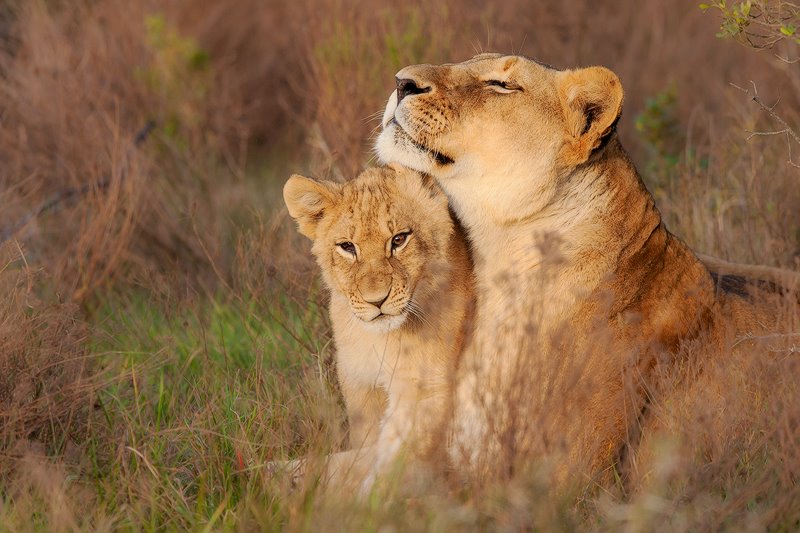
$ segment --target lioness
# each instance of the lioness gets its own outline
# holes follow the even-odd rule
[[[637,440],[641,423],[652,423],[646,412],[651,401],[700,384],[704,363],[735,346],[738,351],[754,342],[751,338],[774,329],[779,308],[796,314],[798,300],[780,296],[799,287],[796,274],[772,270],[751,279],[729,264],[734,274],[718,271],[727,264],[710,260],[716,270],[711,272],[686,245],[666,229],[650,195],[620,143],[615,128],[621,112],[624,91],[617,76],[603,66],[560,71],[524,57],[483,54],[459,64],[409,66],[396,73],[397,86],[386,107],[376,151],[382,163],[399,163],[433,176],[445,190],[473,245],[477,290],[476,326],[457,377],[453,456],[482,472],[507,471],[524,450],[562,451],[557,468],[610,477],[610,470]],[[666,382],[684,384],[680,387],[663,387]],[[774,295],[774,302],[754,297]]]
[[[473,289],[470,259],[463,230],[452,220],[446,196],[431,179],[424,180],[416,171],[399,168],[370,168],[351,181],[341,184],[293,175],[284,186],[284,199],[291,216],[297,221],[300,232],[313,241],[312,249],[330,293],[330,315],[334,332],[337,373],[348,413],[351,448],[369,450],[374,443],[374,454],[365,452],[359,462],[370,466],[362,487],[368,490],[378,474],[386,470],[404,447],[413,458],[422,458],[442,439],[441,427],[450,408],[453,371],[467,332]],[[344,463],[354,458],[340,453],[333,462]],[[334,465],[331,470],[352,467]]]

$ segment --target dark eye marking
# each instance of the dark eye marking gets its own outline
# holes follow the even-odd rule
[[[391,242],[391,248],[393,251],[398,248],[404,245],[412,231],[406,231],[397,234],[392,237]]]
[[[343,251],[354,256],[356,255],[356,251],[355,247],[353,243],[348,241],[347,241],[336,244],[338,245]]]

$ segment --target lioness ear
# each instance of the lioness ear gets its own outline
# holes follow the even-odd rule
[[[332,182],[326,182],[316,181],[306,177],[295,174],[290,177],[285,185],[283,191],[284,200],[288,209],[290,216],[297,221],[300,233],[313,240],[316,238],[316,232],[319,222],[323,217],[326,209],[330,208],[335,201],[338,185]]]
[[[568,158],[570,163],[577,165],[586,161],[594,150],[599,146],[615,125],[620,115],[623,101],[623,90],[618,76],[607,68],[601,67],[591,67],[582,69],[561,72],[559,76],[558,91],[567,126],[569,136],[564,156]]]

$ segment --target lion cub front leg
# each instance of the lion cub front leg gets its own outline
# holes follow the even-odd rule
[[[389,473],[397,460],[405,453],[412,466],[426,458],[439,438],[443,438],[441,432],[448,404],[448,395],[446,387],[425,387],[417,379],[407,383],[400,383],[390,389],[389,402],[375,447],[375,461],[361,487],[363,493],[368,493],[381,475]]]
[[[357,486],[362,483],[374,464],[376,452],[375,443],[379,437],[381,420],[386,410],[387,399],[385,390],[375,386],[356,383],[345,374],[340,376],[340,385],[345,402],[349,428],[349,450],[332,453],[325,457],[324,478],[330,482],[341,483],[347,480]],[[306,475],[316,459],[309,457],[292,460],[276,460],[269,463],[270,472],[288,474],[292,485],[297,486]]]
[[[349,444],[350,448],[356,449],[374,444],[378,439],[380,424],[385,412],[387,403],[387,396],[385,390],[371,384],[367,385],[348,380],[346,375],[340,377],[340,383],[347,413],[349,428]]]

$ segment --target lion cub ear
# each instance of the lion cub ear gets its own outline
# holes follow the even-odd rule
[[[564,157],[574,166],[586,161],[594,151],[612,131],[621,113],[624,93],[618,76],[609,69],[602,67],[590,67],[582,69],[560,72],[558,80],[558,92],[570,137],[565,148]]]
[[[405,184],[404,189],[407,191],[412,190],[417,188],[432,200],[447,207],[448,201],[447,197],[443,190],[433,177],[429,175],[395,163],[390,163],[386,166],[394,171],[398,181]]]
[[[337,199],[338,185],[332,182],[317,181],[294,173],[286,183],[283,190],[283,197],[291,217],[297,221],[300,233],[313,240],[316,238],[316,231],[319,223],[324,216],[326,210],[332,207]]]

